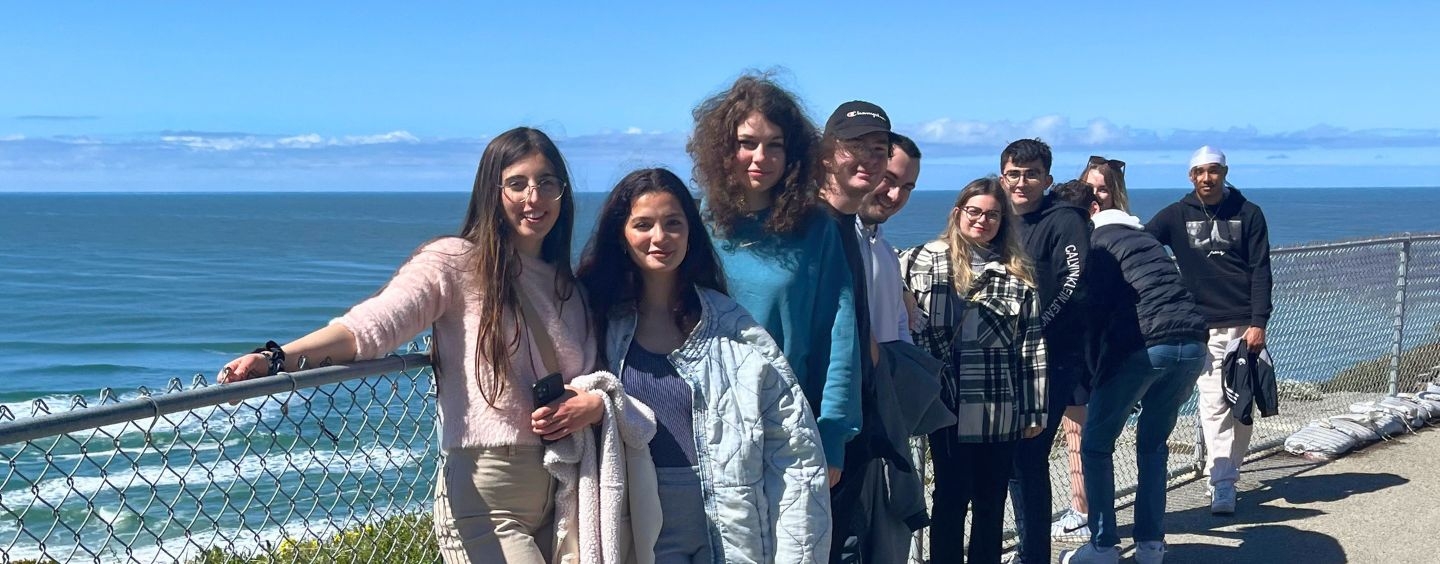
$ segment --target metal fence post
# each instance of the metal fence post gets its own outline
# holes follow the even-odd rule
[[[1204,436],[1203,425],[1201,418],[1203,415],[1198,408],[1198,397],[1197,399],[1197,412],[1194,420],[1195,437],[1194,460],[1195,473],[1197,477],[1202,477],[1206,466],[1207,447]]]
[[[1388,394],[1394,397],[1398,392],[1399,374],[1401,366],[1401,357],[1403,346],[1407,276],[1407,270],[1410,252],[1411,240],[1407,232],[1406,237],[1403,241],[1398,258],[1395,306],[1393,325],[1393,337],[1390,366]]]

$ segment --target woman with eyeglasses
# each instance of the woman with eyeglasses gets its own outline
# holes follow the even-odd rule
[[[626,175],[611,192],[601,210],[595,233],[585,250],[577,276],[592,298],[590,305],[602,336],[604,362],[620,379],[629,398],[653,408],[658,430],[648,445],[658,478],[660,515],[653,516],[660,525],[654,555],[656,564],[703,562],[824,562],[827,557],[830,517],[825,464],[813,416],[775,339],[727,294],[725,277],[695,201],[680,178],[666,169],[642,169]],[[653,517],[631,513],[636,522]]]
[[[1045,425],[1047,388],[1046,355],[1034,277],[1013,222],[1017,221],[1001,180],[992,176],[972,181],[961,191],[950,213],[947,226],[936,241],[904,251],[900,256],[903,284],[929,321],[928,327],[914,335],[915,341],[943,362],[941,400],[957,415],[958,423],[929,435],[934,471],[933,511],[930,554],[933,562],[966,562],[963,530],[967,505],[974,503],[968,557],[974,564],[999,563],[1001,554],[1004,502],[1018,440],[1039,435]]]
[[[535,405],[534,385],[553,370],[565,383],[596,366],[596,345],[581,289],[577,287],[569,265],[574,206],[567,167],[558,149],[543,132],[523,127],[504,132],[488,144],[480,159],[466,216],[458,236],[442,237],[421,246],[380,291],[327,326],[281,347],[273,342],[226,365],[218,379],[223,383],[329,363],[384,357],[425,330],[433,328],[437,398],[444,461],[437,477],[434,521],[441,554],[447,564],[474,562],[544,563],[552,560],[555,481],[542,464],[543,440],[558,440],[599,422],[604,409],[599,396],[556,385],[560,397],[545,405]]]
[[[693,176],[704,193],[705,217],[727,274],[731,296],[777,339],[817,420],[831,486],[839,481],[846,443],[860,432],[860,354],[853,286],[836,224],[816,207],[816,191],[821,174],[817,131],[793,95],[764,75],[743,75],[729,88],[702,102],[694,111],[695,127],[686,148],[694,163]]]

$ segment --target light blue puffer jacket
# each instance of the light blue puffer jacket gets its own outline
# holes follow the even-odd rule
[[[711,517],[710,540],[716,563],[820,563],[828,561],[831,531],[831,514],[825,461],[813,415],[777,343],[743,308],[722,293],[698,287],[703,315],[685,342],[667,357],[692,388],[694,435],[706,510]],[[634,308],[621,308],[611,315],[605,340],[611,372],[622,374],[625,354],[633,340],[637,319]]]

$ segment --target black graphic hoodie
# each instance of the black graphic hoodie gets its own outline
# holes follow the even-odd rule
[[[1218,206],[1205,206],[1192,191],[1159,212],[1147,223],[1145,230],[1170,247],[1180,269],[1183,283],[1196,300],[1197,305],[1209,328],[1244,326],[1265,327],[1272,312],[1272,282],[1268,226],[1260,208],[1246,199],[1238,189],[1229,187]]]
[[[1043,331],[1052,365],[1074,361],[1083,364],[1085,319],[1084,304],[1084,269],[1090,249],[1091,227],[1088,211],[1055,198],[1053,192],[1045,195],[1038,210],[1022,215],[1018,223],[1025,249],[1034,265],[1040,303]]]

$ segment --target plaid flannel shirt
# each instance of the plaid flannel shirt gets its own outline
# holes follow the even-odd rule
[[[914,297],[919,310],[929,319],[925,327],[913,335],[916,343],[946,364],[942,386],[942,400],[957,414],[958,422],[952,433],[958,442],[996,442],[1020,439],[1023,428],[1045,425],[1047,388],[1045,343],[1042,336],[1037,291],[1014,277],[998,262],[990,262],[974,280],[967,299],[957,294],[952,283],[953,267],[946,242],[936,241],[901,252],[900,259],[904,289]]]

